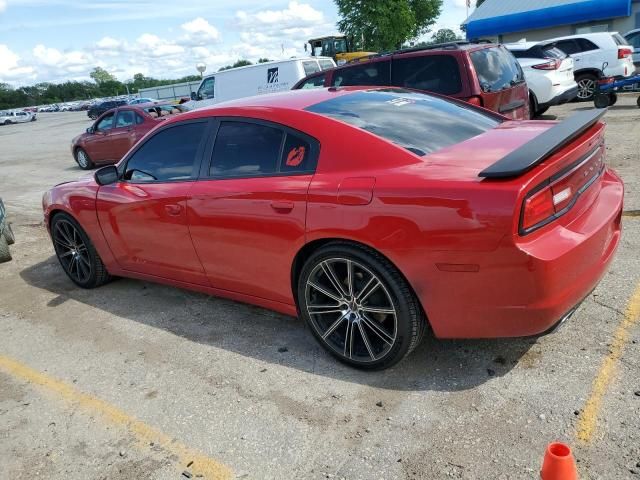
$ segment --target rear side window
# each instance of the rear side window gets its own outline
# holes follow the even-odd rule
[[[332,82],[332,86],[386,86],[390,85],[390,61],[382,61],[378,62],[369,62],[335,70]]]
[[[128,161],[126,166],[124,178],[136,182],[173,181],[192,179],[195,175],[195,167],[197,155],[207,126],[207,122],[196,122],[173,126],[160,131],[143,144],[139,149],[135,151]]]
[[[573,40],[561,40],[556,43],[556,47],[558,48],[568,55],[573,55],[571,54],[579,53],[581,50],[578,44]]]
[[[302,63],[305,74],[305,76],[307,76],[317,72],[320,71],[320,67],[316,61],[304,61]]]
[[[319,88],[324,86],[325,79],[326,77],[326,73],[314,76],[309,78],[298,86],[298,89],[306,89]]]
[[[502,47],[492,47],[471,52],[470,56],[476,71],[481,88],[486,92],[494,92],[509,88],[524,81],[524,74],[516,58],[506,49]]]
[[[640,48],[640,33],[637,33],[630,35],[628,38],[629,43],[635,48]]]
[[[425,55],[406,58],[393,59],[392,85],[396,86],[428,91],[446,95],[451,95],[459,93],[462,89],[460,70],[457,60],[453,57],[449,55]]]
[[[281,150],[283,138],[283,133],[280,129],[258,124],[246,122],[232,122],[222,121],[216,137],[209,176],[222,177],[248,177],[272,174],[276,172]]]
[[[309,142],[297,135],[290,133],[286,133],[284,145],[280,159],[280,171],[288,173],[307,171],[312,171],[316,167],[312,164],[311,146]]]
[[[583,52],[597,50],[599,47],[589,40],[584,38],[577,39],[580,51]]]
[[[360,91],[350,93],[307,107],[306,110],[332,118],[364,130],[399,145],[417,155],[422,156],[479,135],[500,124],[500,120],[472,108],[428,95],[400,89],[389,88],[372,91]]]

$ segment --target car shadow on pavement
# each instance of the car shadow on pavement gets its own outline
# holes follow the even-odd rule
[[[505,375],[520,362],[522,358],[536,342],[535,338],[451,341],[437,340],[428,332],[423,342],[405,361],[390,369],[380,372],[364,372],[343,365],[334,359],[319,346],[301,320],[286,316],[264,309],[177,288],[128,279],[118,279],[95,290],[84,290],[74,285],[61,270],[57,258],[53,257],[22,270],[19,275],[30,285],[57,295],[46,304],[46,308],[55,308],[69,300],[73,300],[116,316],[168,331],[190,341],[212,346],[266,362],[282,365],[306,372],[384,389],[411,391],[460,391],[472,388],[493,378]],[[524,359],[521,368],[531,368]],[[91,318],[85,311],[81,315]]]

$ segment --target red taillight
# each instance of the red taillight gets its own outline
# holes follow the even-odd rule
[[[524,200],[520,228],[521,234],[529,233],[560,216],[570,209],[579,196],[601,173],[604,161],[602,151],[601,145],[585,159],[562,173],[554,175],[545,186],[537,188],[534,193],[528,195]]]
[[[561,67],[562,61],[560,60],[555,59],[557,60],[551,60],[547,62],[541,64],[535,65],[532,66],[532,68],[540,70],[556,70]]]
[[[618,49],[618,59],[624,59],[629,57],[632,56],[633,52],[634,51],[630,48],[624,48],[624,47]]]
[[[474,96],[467,99],[467,103],[477,106],[483,107],[483,101],[481,97],[477,96]]]
[[[553,196],[550,187],[546,187],[530,196],[524,201],[524,210],[522,220],[522,229],[526,231],[552,217],[555,213],[553,202]]]

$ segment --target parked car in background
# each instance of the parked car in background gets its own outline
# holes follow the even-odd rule
[[[607,271],[620,240],[624,188],[621,180],[605,163],[603,110],[582,111],[562,123],[518,121],[457,101],[399,88],[344,88],[289,92],[251,97],[175,117],[150,133],[115,166],[103,167],[93,176],[55,186],[43,196],[44,219],[62,270],[80,288],[96,288],[117,275],[155,281],[247,302],[304,319],[321,346],[344,363],[364,369],[383,369],[400,361],[418,346],[428,326],[438,338],[483,338],[540,335],[570,316]],[[451,292],[464,292],[452,301]]]
[[[8,221],[6,213],[6,209],[1,198],[0,201],[0,264],[11,260],[11,255],[9,246],[15,243],[15,238],[11,226]]]
[[[96,119],[105,112],[112,109],[126,104],[127,102],[124,100],[108,100],[99,102],[91,106],[87,111],[87,116],[92,119]]]
[[[189,109],[194,109],[234,99],[289,90],[301,79],[310,74],[336,66],[333,58],[321,57],[312,58],[295,58],[287,60],[268,62],[225,70],[205,76],[199,86],[197,92],[192,92],[191,100],[183,104]]]
[[[0,112],[0,125],[5,125],[21,123],[25,123],[37,120],[37,114],[31,112],[25,111],[6,111],[4,112]]]
[[[135,98],[133,99],[128,101],[129,106],[130,105],[134,105],[148,103],[158,103],[158,100],[150,98]]]
[[[296,84],[293,89],[317,88],[322,86],[335,87],[360,85],[369,86],[390,86],[403,87],[442,94],[491,110],[515,119],[529,119],[529,93],[523,71],[515,57],[505,47],[489,43],[453,42],[443,44],[404,50],[386,54],[382,54],[353,62],[344,66],[311,75]]]
[[[640,67],[640,29],[636,29],[627,32],[624,36],[626,40],[630,45],[633,49],[633,60],[636,67]]]
[[[545,113],[551,106],[563,104],[573,100],[577,97],[579,89],[574,77],[574,60],[562,51],[555,47],[555,43],[539,42],[524,42],[505,45],[515,56],[523,69],[530,92],[530,110],[532,118]]]
[[[170,104],[155,104],[153,105],[125,105],[102,114],[86,132],[74,138],[71,147],[73,157],[81,168],[90,169],[98,165],[104,165],[118,162],[127,151],[148,132],[161,122],[172,116],[187,111],[182,106]]]
[[[632,55],[634,50],[619,33],[603,32],[597,33],[581,34],[550,39],[545,42],[554,43],[556,47],[572,57],[574,61],[574,76],[579,88],[578,99],[585,101],[592,101],[598,79],[604,76],[619,78],[632,76],[635,71]],[[606,69],[602,70],[606,63]]]

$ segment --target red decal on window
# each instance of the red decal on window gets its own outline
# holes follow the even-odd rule
[[[302,162],[304,158],[306,150],[307,149],[303,146],[297,148],[293,148],[289,153],[287,157],[286,164],[287,166],[294,167],[299,166]]]

